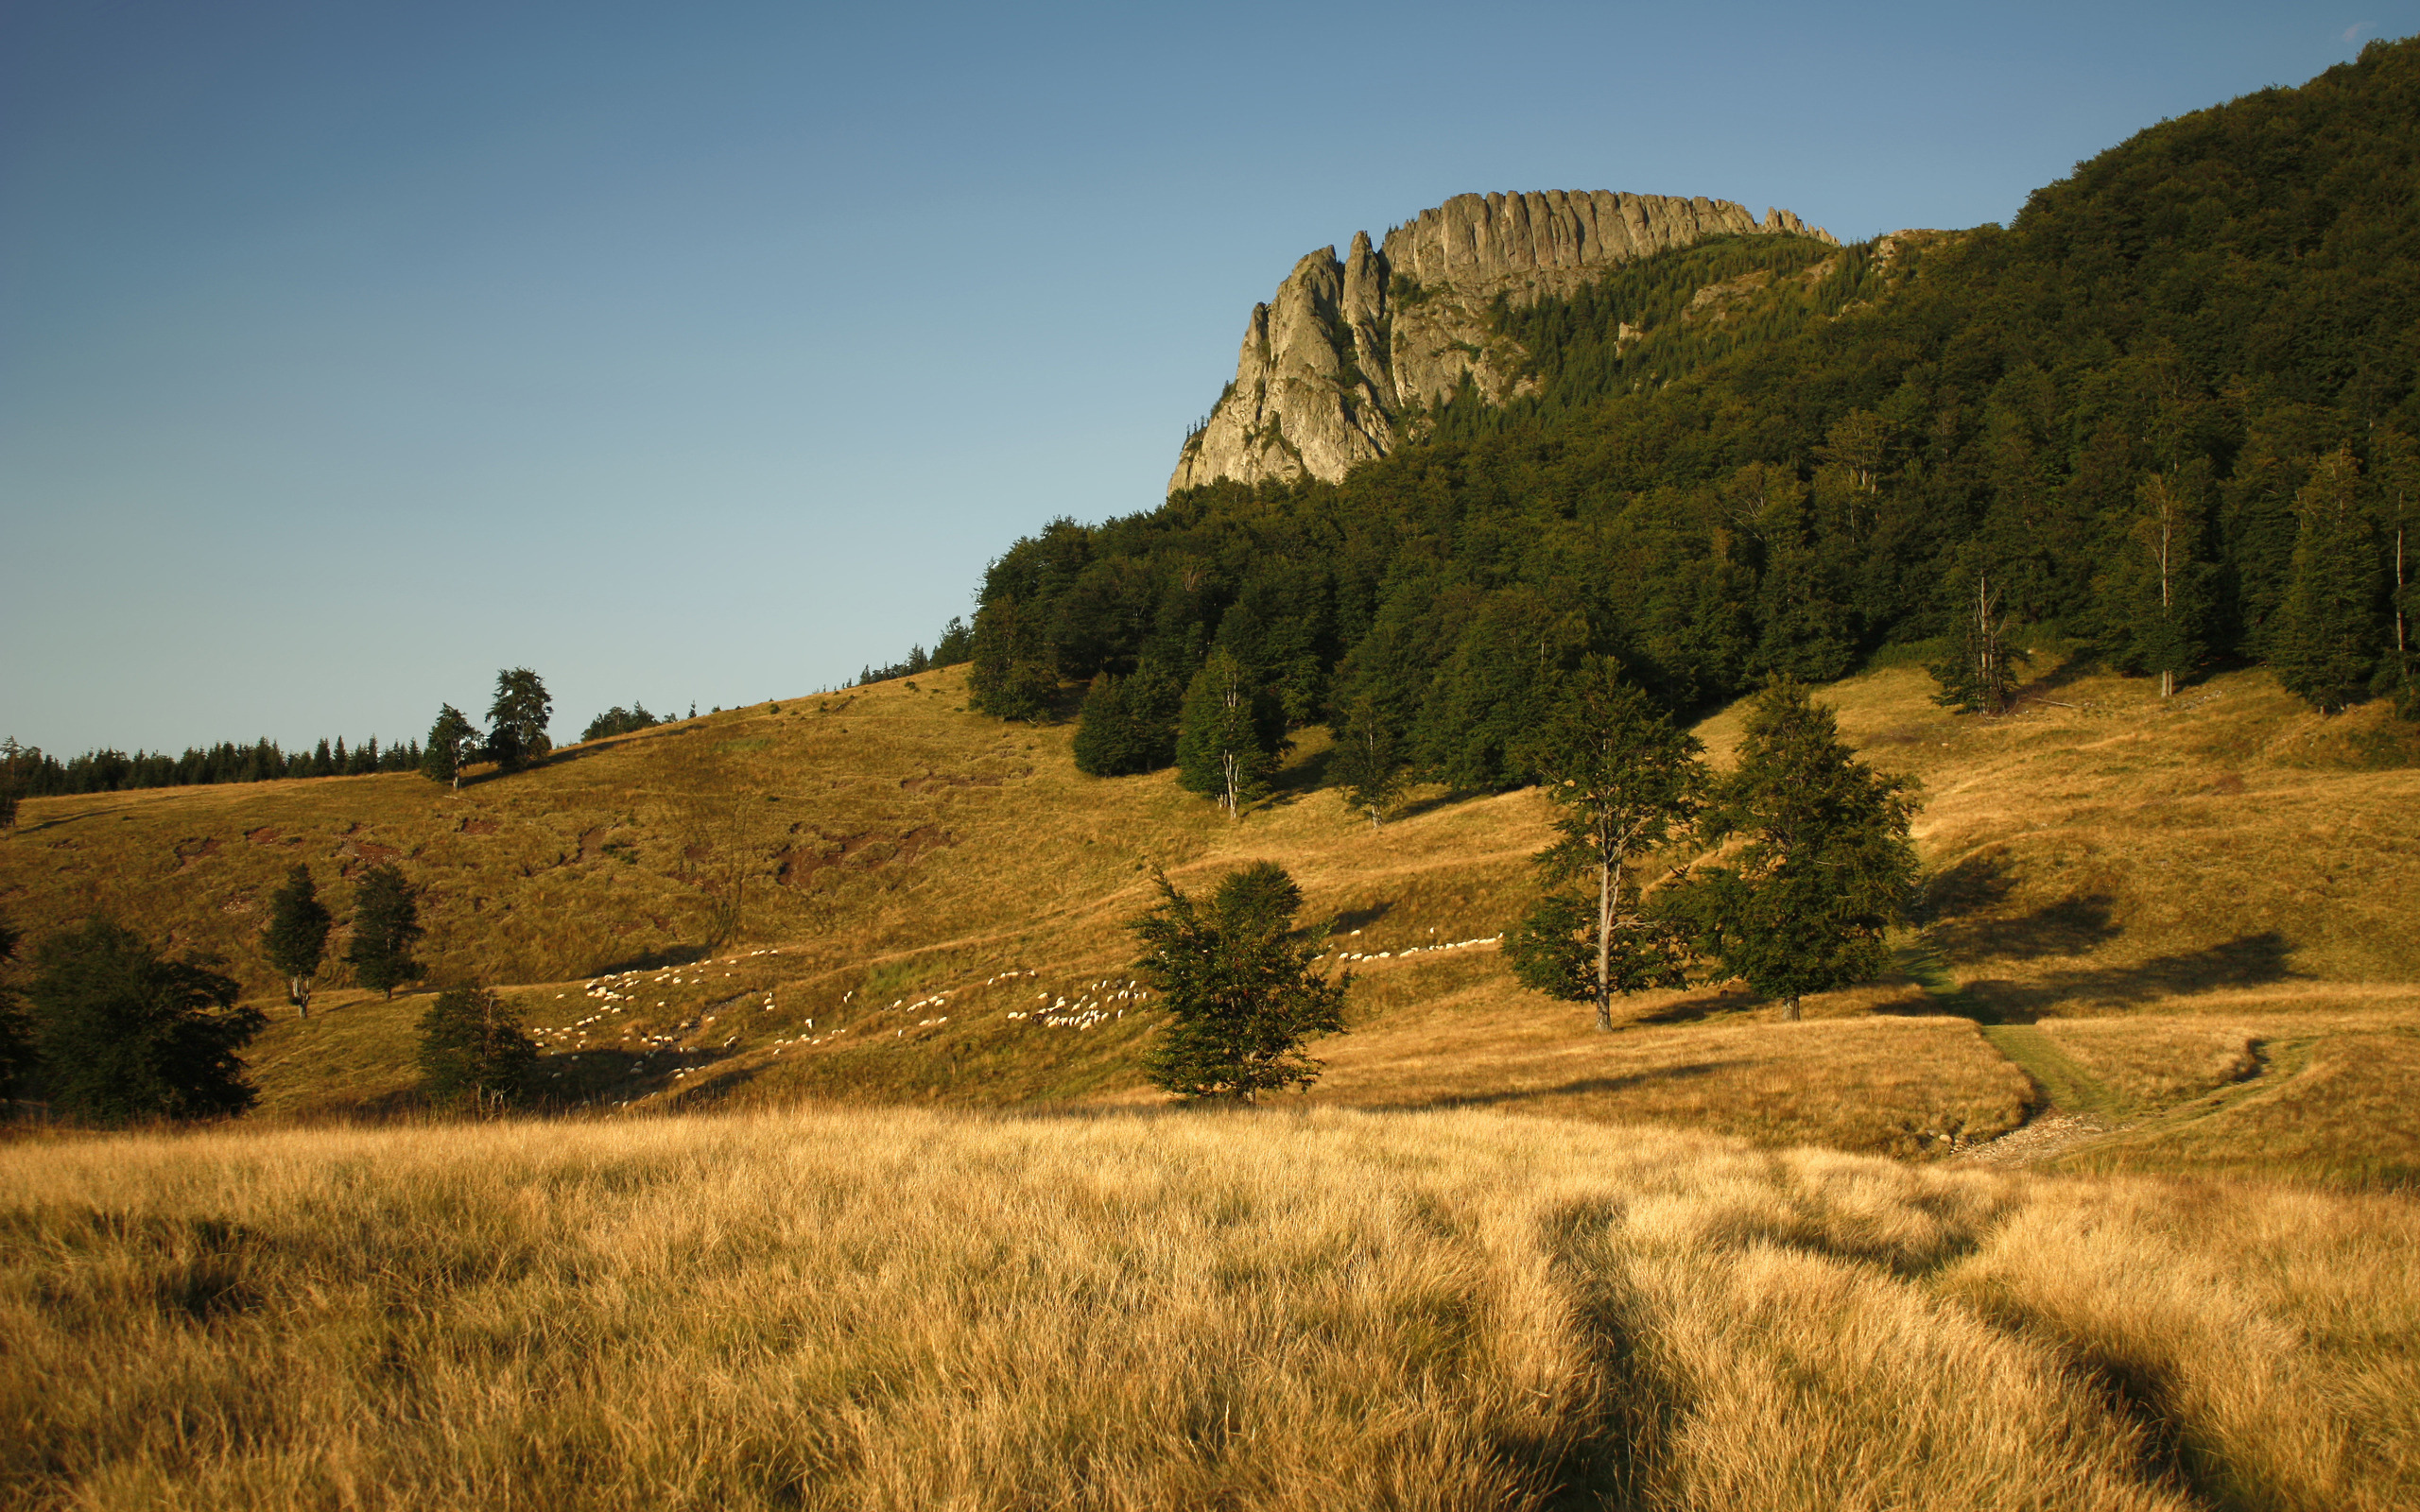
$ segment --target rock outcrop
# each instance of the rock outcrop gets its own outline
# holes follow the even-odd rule
[[[1201,426],[1185,439],[1169,491],[1226,478],[1244,482],[1313,476],[1333,481],[1359,463],[1382,455],[1418,425],[1420,414],[1455,394],[1465,381],[1494,403],[1518,393],[1525,354],[1492,333],[1487,314],[1499,295],[1518,306],[1545,295],[1567,293],[1618,264],[1723,233],[1787,232],[1833,240],[1788,211],[1769,210],[1762,222],[1731,201],[1628,194],[1552,192],[1459,196],[1389,231],[1377,249],[1359,232],[1343,260],[1329,247],[1301,258],[1270,302],[1254,306],[1239,353],[1236,375]]]

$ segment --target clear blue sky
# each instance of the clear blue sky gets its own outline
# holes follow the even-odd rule
[[[1389,226],[1457,192],[1559,187],[1696,194],[1791,208],[1843,236],[2010,218],[2030,190],[2158,118],[2309,77],[2376,38],[2420,30],[2420,2],[1953,5],[1747,4],[912,5],[0,0],[0,731],[52,750],[423,732],[441,699],[482,714],[498,667],[534,666],[556,694],[559,739],[614,701],[684,710],[804,693],[900,655],[963,611],[989,558],[1053,515],[1095,519],[1155,506],[1183,434],[1228,379],[1246,316],[1304,251]]]

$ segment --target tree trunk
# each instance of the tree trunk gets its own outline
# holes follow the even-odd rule
[[[2165,700],[2173,696],[2174,687],[2174,671],[2163,668],[2161,675],[2161,697]]]
[[[297,1008],[298,1019],[307,1018],[307,1008],[311,985],[309,979],[301,977],[289,977],[289,998]]]
[[[1617,854],[1609,862],[1600,862],[1600,890],[1598,927],[1598,956],[1596,979],[1594,985],[1597,1023],[1600,1031],[1611,1032],[1614,1027],[1610,1013],[1610,936],[1617,898],[1619,859]]]
[[[1802,1019],[1800,997],[1793,995],[1786,1000],[1781,1017],[1786,1022],[1798,1022]]]

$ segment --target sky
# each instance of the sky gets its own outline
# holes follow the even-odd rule
[[[816,692],[931,642],[1008,544],[1061,515],[1090,521],[1156,507],[1184,435],[1231,375],[1247,316],[1305,252],[1384,230],[1457,193],[1557,188],[1697,195],[1791,209],[1843,238],[2011,219],[2030,191],[2157,120],[2313,74],[2420,26],[2420,0],[1979,5],[1601,3],[1220,5],[514,4],[512,0],[0,0],[0,734],[54,751],[422,734],[443,701],[483,715],[500,668],[534,667],[553,693],[559,741],[613,703],[680,713]]]

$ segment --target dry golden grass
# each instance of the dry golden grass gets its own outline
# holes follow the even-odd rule
[[[892,1110],[631,1121],[54,1139],[0,1148],[0,1497],[25,1507],[1077,1508],[1600,1505],[1673,1508],[2390,1508],[2420,1498],[2420,1289],[2409,1265],[2420,1215],[2401,1199],[2000,1175],[1475,1111],[1001,1118]]]

